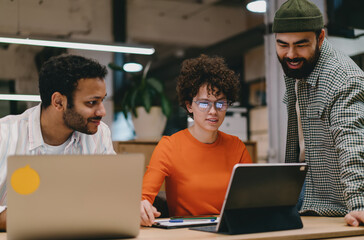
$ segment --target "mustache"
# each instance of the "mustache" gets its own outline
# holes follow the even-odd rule
[[[304,58],[295,58],[291,59],[286,57],[282,60],[286,62],[292,62],[293,63],[303,61],[307,60]]]
[[[102,119],[102,117],[91,117],[93,118],[88,118],[89,121],[96,120],[97,120],[97,121]]]

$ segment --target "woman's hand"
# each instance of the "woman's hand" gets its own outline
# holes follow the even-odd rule
[[[156,208],[147,200],[143,200],[142,202],[141,200],[141,225],[144,226],[151,226],[154,222],[156,217],[158,217],[162,214],[159,212],[158,212]]]

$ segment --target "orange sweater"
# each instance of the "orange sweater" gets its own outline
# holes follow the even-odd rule
[[[221,209],[234,164],[240,163],[252,163],[251,158],[245,146],[241,140],[236,137],[219,131],[217,140],[211,144],[205,144],[200,142],[191,135],[188,129],[184,129],[169,137],[163,137],[155,149],[143,180],[142,198],[148,200],[152,204],[164,180],[166,181],[166,192],[169,211],[171,216],[199,215],[208,214],[219,214]]]

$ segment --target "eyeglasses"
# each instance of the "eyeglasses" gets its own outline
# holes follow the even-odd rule
[[[213,102],[205,100],[201,100],[197,101],[192,101],[196,103],[200,111],[205,112],[211,111],[210,110],[211,108],[214,103],[214,105],[216,110],[219,111],[223,112],[226,111],[229,105],[229,102],[225,100],[221,100]]]

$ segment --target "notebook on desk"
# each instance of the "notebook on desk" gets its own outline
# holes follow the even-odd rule
[[[106,238],[134,237],[138,235],[140,226],[140,207],[141,191],[144,162],[144,154],[121,154],[119,155],[72,155],[12,156],[8,157],[7,196],[7,235],[8,239],[31,239]]]
[[[296,164],[239,164],[235,165],[230,180],[221,212],[220,216],[220,220],[216,226],[211,226],[192,228],[190,229],[197,230],[233,234],[251,233],[301,228],[303,227],[301,220],[295,205],[296,205],[302,187],[304,182],[308,166],[304,163],[298,163]]]
[[[160,219],[156,219],[152,227],[167,229],[184,228],[189,227],[206,226],[215,225],[219,222],[219,217],[199,217],[193,216],[187,217],[189,216],[185,217],[169,218]]]

